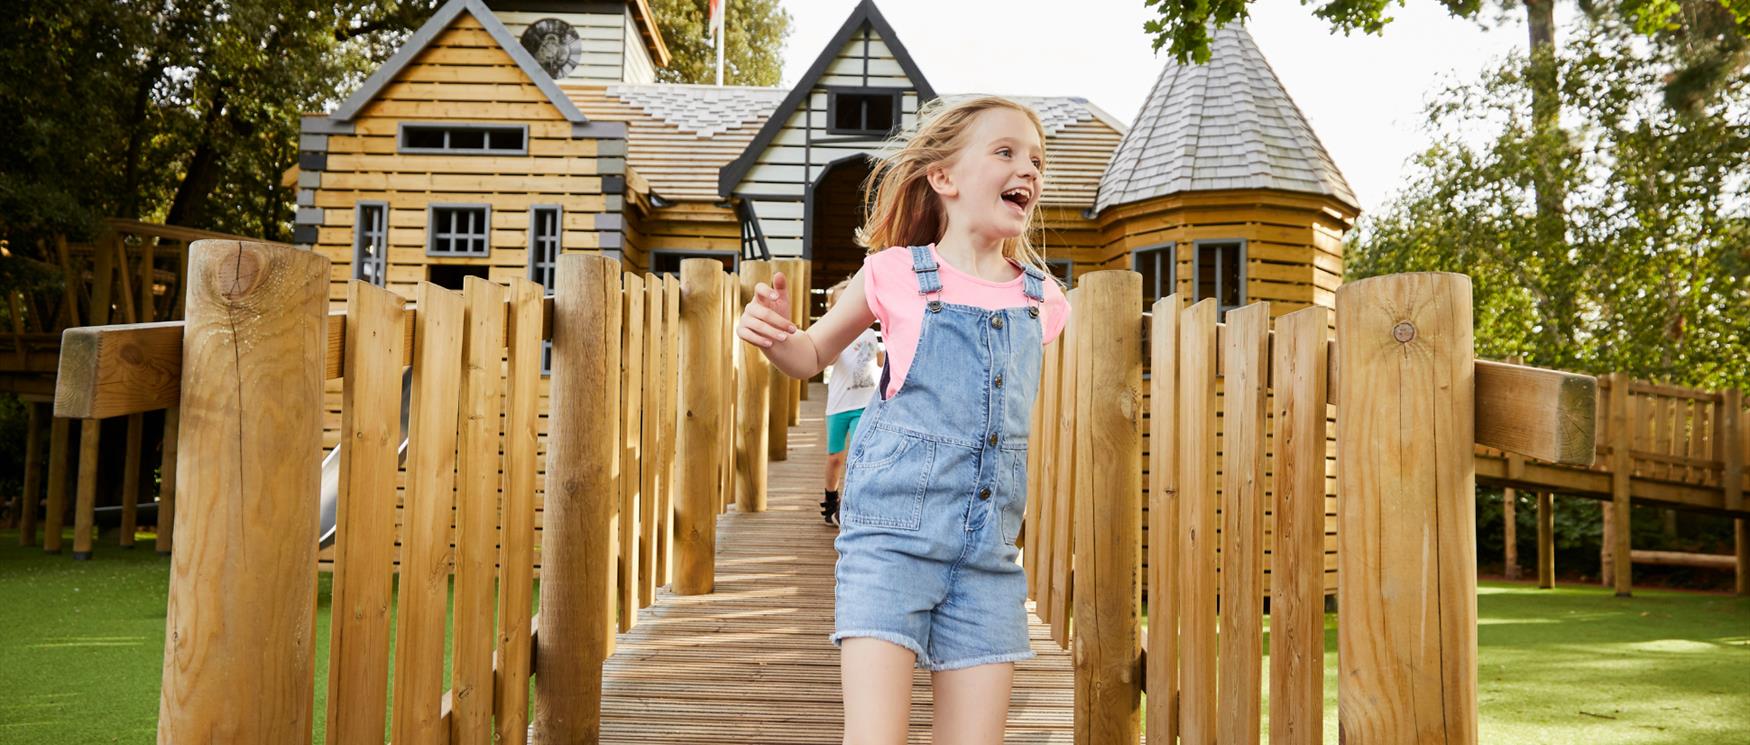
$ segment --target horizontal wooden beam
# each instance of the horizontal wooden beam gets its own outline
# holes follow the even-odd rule
[[[1478,444],[1557,464],[1587,466],[1593,463],[1596,451],[1596,420],[1598,385],[1594,376],[1484,360],[1475,360],[1475,439]]]
[[[1736,556],[1731,554],[1712,554],[1643,550],[1633,550],[1630,555],[1633,562],[1643,564],[1711,569],[1723,571],[1733,571],[1736,566]]]
[[[180,393],[183,324],[180,320],[156,323],[77,327],[64,330],[55,395],[55,416],[63,418],[106,418],[169,408],[178,404]],[[344,368],[345,330],[345,310],[329,312],[326,333],[325,375],[329,379],[339,379]],[[411,364],[416,308],[409,308],[406,315],[403,365]],[[552,296],[543,299],[543,338],[551,338]]]

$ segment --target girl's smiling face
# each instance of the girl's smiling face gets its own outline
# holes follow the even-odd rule
[[[1043,148],[1038,130],[1027,115],[1014,109],[998,107],[980,112],[966,132],[964,144],[951,162],[931,169],[930,184],[943,200],[949,224],[973,234],[999,240],[1021,235],[1025,230],[1043,187]]]

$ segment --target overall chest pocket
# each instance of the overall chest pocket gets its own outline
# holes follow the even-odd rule
[[[861,433],[846,466],[842,511],[844,520],[850,523],[915,531],[921,529],[923,508],[936,453],[936,442],[877,428],[870,428]]]

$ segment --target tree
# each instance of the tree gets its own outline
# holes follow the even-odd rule
[[[1497,359],[1518,353],[1530,364],[1593,372],[1622,371],[1640,377],[1710,388],[1750,384],[1744,361],[1750,352],[1750,209],[1750,75],[1730,78],[1715,101],[1690,112],[1666,106],[1662,80],[1682,63],[1679,49],[1639,42],[1638,32],[1622,21],[1605,17],[1588,21],[1566,50],[1551,59],[1574,134],[1571,143],[1539,136],[1536,124],[1519,105],[1533,84],[1530,60],[1518,54],[1478,82],[1450,87],[1435,96],[1426,111],[1435,142],[1416,158],[1409,182],[1383,210],[1364,219],[1347,252],[1351,277],[1419,270],[1459,271],[1489,279],[1473,286],[1478,355]],[[1538,179],[1551,171],[1572,187],[1565,205],[1567,241],[1552,242],[1539,237]]]
[[[791,30],[791,15],[775,0],[722,0],[728,9],[725,24],[724,81],[725,85],[775,86],[781,82],[783,48]],[[650,0],[650,4],[671,55],[671,64],[656,71],[658,80],[665,83],[710,84],[715,82],[716,52],[706,25],[706,0]]]

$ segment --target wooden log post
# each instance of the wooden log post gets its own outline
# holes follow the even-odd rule
[[[18,544],[21,548],[35,545],[37,538],[37,516],[39,511],[43,477],[43,454],[41,448],[43,403],[29,402],[28,408],[25,470],[23,484],[23,492],[19,501],[18,525],[19,529]]]
[[[45,554],[58,554],[62,551],[64,522],[67,503],[69,455],[72,446],[70,425],[72,420],[54,415],[51,419],[50,431],[47,496],[43,519],[43,530],[42,547]]]
[[[1150,693],[1145,718],[1145,731],[1156,733],[1157,741],[1174,742],[1177,736],[1180,687],[1178,679],[1179,572],[1174,551],[1178,531],[1179,486],[1177,430],[1179,313],[1181,306],[1180,296],[1176,294],[1158,300],[1152,305],[1150,339],[1149,485],[1148,494],[1149,528],[1147,585],[1150,632],[1146,640],[1145,690]]]
[[[1725,506],[1729,509],[1744,510],[1743,479],[1745,452],[1743,431],[1745,419],[1741,390],[1729,389],[1720,394],[1718,415],[1715,420],[1718,431],[1715,439],[1720,452],[1718,460],[1722,463],[1721,482]],[[1750,521],[1740,517],[1734,519],[1736,593],[1740,596],[1750,596]]]
[[[563,254],[558,258],[552,326],[550,413],[541,558],[540,606],[543,631],[538,637],[539,682],[535,690],[535,745],[549,745],[600,742],[602,670],[610,632],[608,612],[614,601],[613,489],[618,467],[616,392],[619,372],[609,353],[621,343],[613,328],[620,310],[621,272],[619,259],[593,254]]]
[[[1082,277],[1083,303],[1077,310],[1090,352],[1089,374],[1078,393],[1076,543],[1088,548],[1074,561],[1080,587],[1074,598],[1075,740],[1082,745],[1114,745],[1139,742],[1142,675],[1140,662],[1141,562],[1141,276],[1133,271],[1097,271]]]
[[[1269,303],[1260,302],[1227,311],[1223,361],[1222,536],[1220,575],[1219,689],[1223,698],[1217,736],[1219,743],[1257,743],[1261,719],[1263,582],[1265,473],[1265,422],[1267,401],[1269,326]]]
[[[1521,574],[1518,559],[1516,519],[1517,491],[1510,486],[1503,489],[1503,520],[1504,542],[1504,573],[1506,580],[1518,580]],[[1516,457],[1509,455],[1509,470],[1512,470],[1512,460]]]
[[[1340,738],[1350,745],[1408,744],[1475,745],[1477,738],[1474,350],[1470,280],[1462,274],[1418,273],[1382,276],[1344,284],[1337,292],[1339,540],[1339,710]]]
[[[743,365],[738,387],[736,455],[736,502],[741,512],[764,512],[768,504],[768,473],[769,433],[771,398],[769,394],[773,372],[765,353],[736,338],[733,342],[742,347]],[[739,297],[736,306],[737,311],[753,301],[756,283],[770,284],[772,276],[772,263],[764,260],[754,260],[741,263]]]
[[[1611,451],[1611,484],[1612,494],[1610,519],[1606,524],[1605,540],[1610,544],[1611,557],[1612,585],[1618,598],[1632,596],[1631,511],[1631,480],[1633,465],[1631,450],[1630,424],[1635,420],[1630,411],[1631,401],[1629,390],[1631,379],[1622,373],[1613,373],[1610,395]]]
[[[799,331],[806,331],[807,304],[809,300],[806,273],[806,262],[800,258],[788,258],[778,260],[788,280],[787,285],[790,302],[790,319]],[[799,426],[799,414],[802,391],[808,384],[808,380],[789,378],[785,376],[788,393],[788,400],[785,406],[786,425],[790,427]]]
[[[769,374],[770,390],[768,437],[768,461],[787,461],[788,441],[788,431],[791,424],[791,392],[796,381],[772,367]],[[786,279],[786,288],[792,304],[792,318],[797,303],[802,301],[795,289],[795,268],[789,259],[775,259],[770,262],[774,274],[782,272]]]
[[[231,742],[301,745],[311,742],[315,652],[313,644],[316,592],[321,439],[329,260],[312,252],[245,242],[202,240],[191,246],[182,374],[178,493],[185,509],[178,540],[183,546],[172,556],[158,728],[158,743],[205,742],[220,733]]]
[[[355,279],[348,284],[341,422],[340,490],[336,520],[326,728],[326,741],[332,745],[380,738],[384,730],[390,646],[390,614],[395,543],[395,507],[404,318],[403,301],[398,294]]]
[[[82,419],[80,425],[78,476],[76,492],[73,560],[89,560],[92,556],[95,527],[94,522],[102,423],[101,419]]]
[[[138,503],[141,491],[142,448],[144,432],[144,414],[131,414],[127,420],[122,492],[122,508],[121,523],[118,532],[118,546],[130,549],[135,545]]]
[[[1275,457],[1273,462],[1274,540],[1271,570],[1270,745],[1319,745],[1323,737],[1323,689],[1324,627],[1323,598],[1326,471],[1329,309],[1315,306],[1284,315],[1277,320],[1272,377]]]
[[[722,265],[713,259],[688,259],[682,260],[680,322],[680,429],[676,459],[677,479],[674,534],[676,570],[673,584],[675,593],[682,595],[708,594],[714,590],[714,565],[718,508],[719,422],[725,378],[724,361],[721,353]]]
[[[1180,733],[1182,743],[1215,743],[1217,723],[1216,670],[1217,535],[1216,428],[1217,300],[1205,299],[1180,312],[1178,424],[1179,526],[1176,552],[1180,569]]]
[[[180,406],[171,406],[165,410],[160,468],[160,479],[155,546],[157,553],[162,556],[169,556],[173,545],[176,498],[176,479],[177,441],[179,436]]]
[[[1538,585],[1540,589],[1553,589],[1554,585],[1553,507],[1553,493],[1548,491],[1537,492],[1537,563]]]

